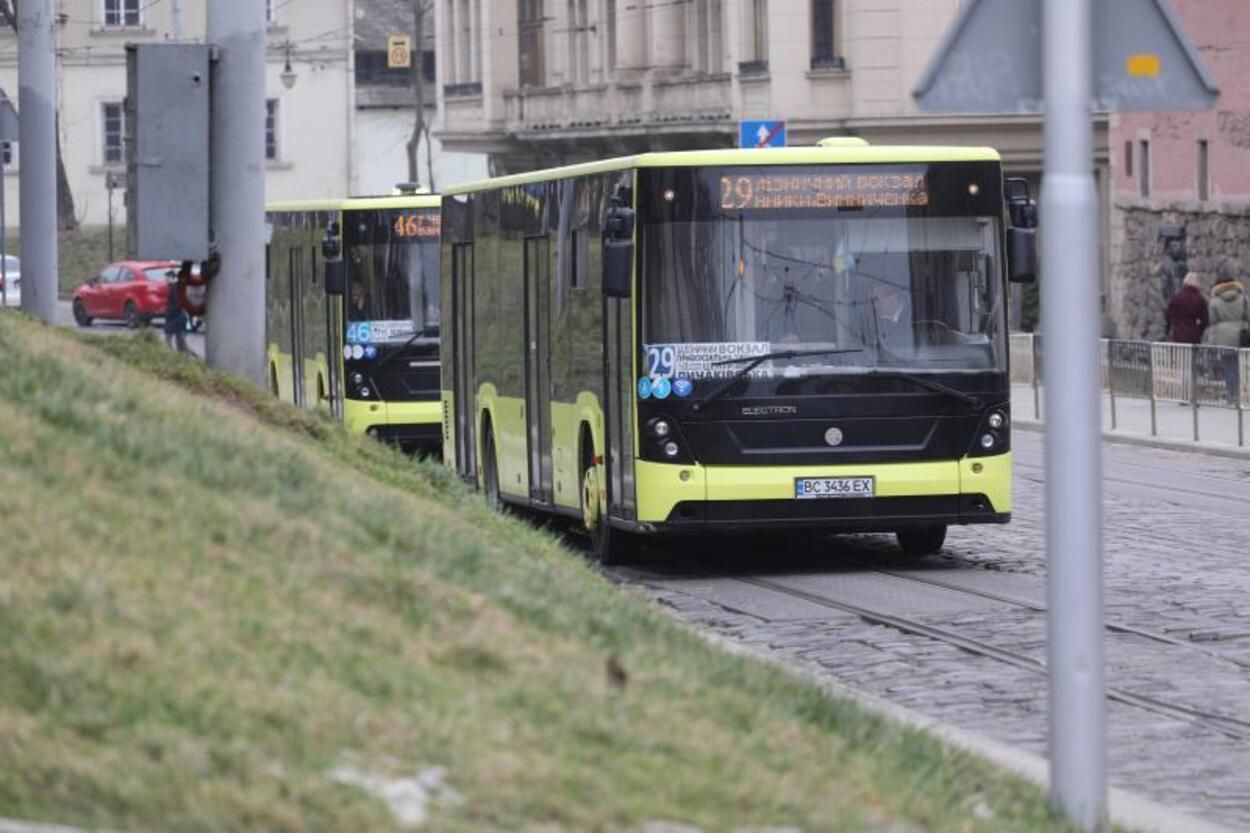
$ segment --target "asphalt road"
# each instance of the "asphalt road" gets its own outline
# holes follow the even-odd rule
[[[96,320],[85,330],[92,333],[123,336],[134,335],[137,331],[129,328],[119,321],[106,321]],[[73,328],[77,328],[72,311],[71,303],[66,300],[58,300],[56,325]],[[202,359],[205,353],[204,336],[202,331],[197,333],[187,333],[187,349]],[[162,323],[160,319],[150,326],[159,334],[163,333]]]
[[[1016,499],[1013,522],[1005,527],[953,527],[942,555],[912,560],[900,554],[891,536],[868,535],[806,540],[715,542],[658,548],[647,563],[612,572],[621,581],[640,586],[675,615],[853,687],[959,727],[1045,756],[1047,743],[1046,606],[1042,436],[1021,430],[1014,434]],[[1109,775],[1114,783],[1186,812],[1238,829],[1250,829],[1250,570],[1250,461],[1108,444],[1104,454],[1104,551]]]

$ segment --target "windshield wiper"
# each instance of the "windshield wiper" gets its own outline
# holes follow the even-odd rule
[[[872,376],[903,379],[917,385],[948,396],[979,410],[981,406],[980,400],[969,394],[932,379],[905,371],[885,369],[872,369],[866,371],[866,375]]]
[[[430,335],[434,332],[434,328],[421,328],[416,332],[405,342],[393,352],[386,356],[374,366],[373,371],[375,372],[379,371],[410,346],[418,339],[425,336]]]
[[[863,352],[864,348],[833,348],[813,350],[791,350],[766,353],[758,356],[732,358],[711,363],[716,366],[746,362],[746,365],[702,398],[692,403],[690,409],[692,413],[696,413],[721,396],[738,381],[766,360],[777,359],[790,359],[808,356],[820,356]]]

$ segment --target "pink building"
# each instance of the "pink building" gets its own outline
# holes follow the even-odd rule
[[[1188,35],[1221,90],[1215,110],[1192,112],[1124,113],[1112,122],[1112,153],[1115,195],[1195,201],[1250,200],[1250,4],[1245,0],[1171,0]]]
[[[1177,269],[1167,267],[1163,236],[1183,230],[1186,259],[1179,268],[1197,271],[1208,288],[1219,270],[1236,269],[1239,274],[1250,272],[1250,2],[1246,0],[1170,0],[1188,36],[1221,91],[1216,106],[1210,111],[1112,114],[1109,134],[1112,202],[1110,240],[1110,281],[1107,309],[1109,334],[1124,338],[1157,338],[1163,335],[1162,305],[1177,279]]]

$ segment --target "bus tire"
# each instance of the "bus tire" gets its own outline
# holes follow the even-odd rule
[[[500,493],[498,468],[492,429],[488,419],[484,424],[482,436],[483,451],[483,482],[482,487],[485,498],[489,506],[496,511],[500,511],[504,508]]]
[[[942,548],[947,532],[947,525],[937,525],[897,531],[896,536],[901,549],[907,556],[924,556],[939,552]]]
[[[629,534],[613,528],[606,514],[602,513],[599,498],[601,489],[599,467],[593,461],[591,447],[584,439],[583,446],[580,489],[583,532],[589,537],[591,554],[594,560],[605,566],[627,564],[636,556],[636,542]]]

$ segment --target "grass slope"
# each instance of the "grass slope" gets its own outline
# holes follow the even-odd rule
[[[773,669],[721,653],[606,582],[546,533],[493,513],[435,464],[417,464],[267,398],[260,391],[163,350],[153,339],[76,339],[0,312],[0,776],[0,815],[136,831],[356,831],[398,828],[381,800],[329,776],[344,761],[380,775],[405,776],[437,764],[465,801],[435,808],[428,830],[636,831],[648,820],[669,819],[720,832],[751,825],[793,825],[805,830],[1054,830],[1039,792],[915,731],[899,729]],[[614,693],[603,671],[608,656],[617,656],[630,673],[626,689]]]

